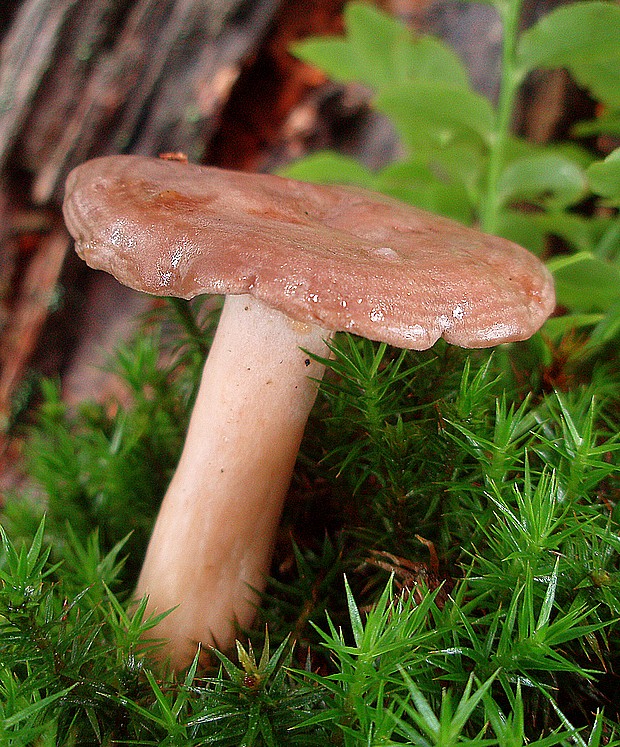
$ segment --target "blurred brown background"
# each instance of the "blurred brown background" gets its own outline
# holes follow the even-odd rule
[[[77,163],[97,155],[121,152],[152,154],[181,150],[193,161],[246,170],[271,170],[316,148],[334,147],[376,168],[396,156],[399,146],[389,126],[368,108],[368,92],[355,86],[340,87],[288,55],[289,43],[309,35],[340,33],[342,0],[4,0],[0,9],[0,493],[14,483],[21,444],[16,427],[36,397],[36,379],[41,375],[61,376],[67,402],[106,397],[114,390],[114,379],[101,369],[108,352],[134,329],[136,315],[154,302],[121,286],[108,276],[90,271],[73,253],[60,213],[65,175]],[[460,52],[470,69],[474,86],[491,97],[495,96],[501,27],[490,6],[425,0],[385,0],[377,4],[416,28],[440,34]],[[543,74],[528,83],[516,128],[535,139],[544,141],[561,133],[589,104],[576,96],[563,72]],[[538,2],[529,6],[530,19],[550,8]]]

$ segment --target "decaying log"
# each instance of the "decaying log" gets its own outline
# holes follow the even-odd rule
[[[3,332],[0,348],[0,422],[8,420],[11,408],[11,399],[21,379],[39,340],[39,334],[46,320],[54,297],[65,256],[71,244],[69,236],[64,227],[59,226],[43,240],[29,264],[20,283],[18,299]]]
[[[29,201],[55,209],[57,220],[64,179],[69,169],[83,159],[109,152],[127,151],[155,153],[160,150],[184,150],[197,158],[201,154],[245,58],[261,43],[266,27],[279,5],[279,0],[259,0],[250,4],[235,0],[26,0],[16,9],[0,46],[0,169],[11,193],[9,201],[27,205]],[[29,359],[45,314],[45,303],[34,306],[31,284],[38,277],[43,295],[60,272],[58,240],[44,241],[32,255],[31,265],[19,252],[16,242],[0,235],[0,410],[6,417],[9,400]],[[1,225],[10,225],[11,217],[5,217]]]
[[[15,19],[3,41],[0,59],[0,169],[4,164],[23,123],[29,112],[30,104],[36,93],[46,72],[51,65],[58,40],[72,8],[78,0],[49,0],[45,2],[38,0],[27,0],[21,6]]]
[[[153,154],[159,151],[180,150],[187,152],[193,160],[200,160],[209,134],[237,76],[242,62],[258,43],[278,6],[278,0],[262,0],[243,5],[239,0],[142,0],[130,5],[117,33],[111,38],[102,32],[92,35],[91,28],[100,26],[111,10],[97,0],[85,0],[76,10],[80,15],[62,31],[56,53],[59,62],[44,80],[25,127],[22,148],[24,162],[35,174],[33,193],[35,201],[42,203],[59,197],[68,170],[87,158],[105,153],[127,151]]]
[[[98,60],[109,53],[112,29],[122,18],[118,2],[114,0],[83,0],[76,5],[62,30],[54,54],[53,62],[48,69],[44,82],[37,91],[20,138],[19,146],[21,161],[29,171],[36,174],[51,160],[61,141],[65,137],[87,88],[89,79]]]

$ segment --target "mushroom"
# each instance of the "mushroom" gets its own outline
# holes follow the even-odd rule
[[[403,348],[427,349],[440,338],[462,347],[486,347],[530,337],[551,313],[555,302],[551,275],[535,256],[505,239],[489,236],[379,194],[352,187],[318,186],[271,175],[242,173],[140,156],[107,156],[86,162],[72,171],[67,180],[64,215],[79,254],[90,266],[107,271],[128,286],[152,294],[187,298],[206,293],[226,294],[221,320],[204,369],[180,462],[161,506],[135,593],[148,596],[148,609],[155,613],[175,608],[158,626],[158,634],[169,641],[163,651],[177,669],[191,662],[199,643],[231,646],[237,628],[251,624],[270,564],[275,534],[303,432],[324,368],[315,357],[326,358],[331,334],[343,330]]]

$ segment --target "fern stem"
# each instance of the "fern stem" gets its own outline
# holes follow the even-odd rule
[[[516,65],[515,54],[521,10],[521,0],[509,0],[496,6],[502,19],[503,31],[502,54],[502,72],[500,82],[495,131],[490,150],[487,172],[486,191],[481,207],[480,216],[480,226],[483,231],[489,233],[497,233],[499,228],[500,199],[498,187],[506,156],[506,149],[510,135],[515,99],[522,79]]]

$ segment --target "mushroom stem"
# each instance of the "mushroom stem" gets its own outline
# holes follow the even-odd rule
[[[321,379],[325,368],[300,348],[326,358],[329,353],[326,343],[332,333],[316,325],[300,323],[246,295],[227,297],[213,345],[206,362],[180,462],[162,503],[136,590],[138,597],[149,595],[148,611],[156,613],[178,606],[154,629],[155,636],[169,640],[161,652],[176,669],[190,664],[199,643],[214,643],[225,649],[234,642],[236,626],[245,627],[252,623],[257,603],[257,592],[263,589],[270,564],[276,532],[305,425],[317,393],[316,379]]]

